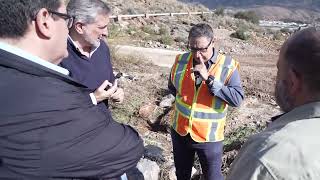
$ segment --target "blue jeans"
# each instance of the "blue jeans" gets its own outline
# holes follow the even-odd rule
[[[175,130],[171,129],[171,134],[173,146],[174,161],[175,163],[177,180],[190,180],[195,153],[197,153],[199,158],[203,174],[205,180],[224,180],[221,170],[222,162],[223,146],[223,142],[214,142],[200,143],[196,142],[191,138],[189,134],[185,136],[180,136]]]

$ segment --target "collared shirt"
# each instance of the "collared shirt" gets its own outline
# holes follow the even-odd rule
[[[4,50],[11,53],[21,57],[25,59],[33,62],[38,64],[55,71],[65,75],[69,75],[69,71],[66,69],[42,59],[27,52],[21,49],[10,45],[4,42],[0,42],[0,49]]]
[[[78,46],[71,37],[72,36],[68,36],[68,40],[70,40],[70,41],[74,47],[75,47],[77,51],[83,55],[85,55],[81,52],[80,47],[78,47]],[[90,54],[89,52],[89,58],[91,58],[91,57],[94,53],[100,46],[101,43],[99,41],[99,44],[95,49],[91,50]]]
[[[318,101],[300,106],[274,120],[270,124],[266,130],[251,137],[242,147],[236,159],[233,163],[230,171],[227,180],[281,180],[285,179],[292,180],[320,180],[320,155],[319,151],[320,147],[320,140],[319,142],[320,133],[319,129],[320,125],[320,102]]]

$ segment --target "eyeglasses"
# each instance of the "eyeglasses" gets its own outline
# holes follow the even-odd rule
[[[48,12],[57,16],[58,16],[66,21],[68,29],[70,29],[72,26],[74,21],[74,17],[71,16],[67,14],[54,11],[48,10]]]
[[[213,38],[211,38],[209,44],[204,48],[200,48],[190,47],[190,43],[188,41],[188,47],[187,47],[191,52],[195,53],[199,52],[202,53],[206,53],[213,40]]]

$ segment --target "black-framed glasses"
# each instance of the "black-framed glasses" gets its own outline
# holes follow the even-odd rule
[[[68,29],[70,29],[72,26],[74,21],[74,17],[71,16],[67,14],[54,11],[50,10],[48,10],[48,12],[57,16],[58,16],[66,21]]]
[[[199,48],[191,47],[189,41],[188,43],[188,47],[187,47],[190,51],[194,53],[198,52],[202,53],[206,53],[209,47],[213,41],[213,38],[211,38],[209,44],[204,48]]]

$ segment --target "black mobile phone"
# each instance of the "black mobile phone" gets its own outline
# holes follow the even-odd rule
[[[107,86],[104,90],[106,91],[110,89],[112,85],[107,85]]]

